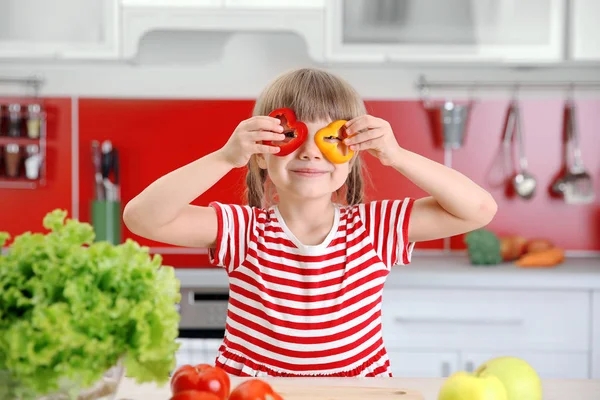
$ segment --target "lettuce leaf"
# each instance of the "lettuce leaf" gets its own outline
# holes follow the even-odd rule
[[[179,284],[172,267],[163,266],[160,255],[150,256],[148,249],[129,239],[125,243],[115,246],[106,242],[94,242],[95,236],[91,225],[67,218],[67,211],[55,210],[46,215],[43,224],[49,233],[25,233],[16,237],[5,255],[0,255],[0,381],[0,386],[8,387],[8,380],[19,387],[37,394],[45,394],[60,390],[65,381],[80,387],[87,387],[102,377],[103,373],[121,360],[126,367],[127,375],[140,383],[153,381],[162,384],[168,382],[170,372],[175,366],[179,318],[176,305],[180,300]],[[0,245],[8,240],[8,235],[0,232]]]

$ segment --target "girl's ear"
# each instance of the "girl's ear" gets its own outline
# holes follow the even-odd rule
[[[255,154],[257,162],[257,165],[262,169],[267,169],[267,165],[266,160],[263,154]]]

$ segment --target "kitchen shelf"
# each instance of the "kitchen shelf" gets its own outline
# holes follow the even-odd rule
[[[35,180],[30,180],[26,178],[0,178],[0,189],[35,189],[41,186],[45,186],[45,180],[42,178]]]
[[[39,119],[39,137],[33,138],[26,136],[8,136],[8,132],[1,132],[0,141],[0,159],[3,163],[0,166],[0,189],[35,189],[46,185],[46,127],[47,117],[46,108],[43,100],[39,98],[39,90],[44,82],[41,78],[33,76],[34,77],[0,77],[0,85],[19,85],[30,87],[33,92],[33,96],[20,96],[16,98],[11,98],[9,104],[19,104],[23,107],[27,107],[32,104],[39,104],[40,108],[35,112]],[[6,175],[6,146],[13,144],[18,145],[21,156],[19,160],[18,176],[14,177],[10,177]],[[26,147],[30,145],[38,145],[37,153],[40,159],[39,169],[36,179],[27,178],[25,161],[27,157]],[[23,111],[19,111],[21,123],[25,126],[21,128],[21,135],[27,135],[28,130],[29,114]],[[0,120],[2,125],[8,122],[10,110],[0,109]]]
[[[14,137],[0,136],[0,146],[6,145],[9,144],[14,143],[25,146],[31,144],[37,144],[39,145],[41,141],[41,138],[36,138],[18,137]]]
[[[0,150],[1,154],[0,159],[4,164],[6,155],[4,148],[9,144],[18,144],[21,148],[21,157],[19,171],[20,175],[13,178],[0,174],[0,189],[35,189],[46,185],[46,111],[40,112],[40,134],[39,138],[0,136]],[[37,179],[30,179],[25,176],[24,160],[26,156],[23,149],[25,146],[34,144],[39,146],[39,153],[41,160]],[[5,171],[5,165],[2,164],[0,171]]]

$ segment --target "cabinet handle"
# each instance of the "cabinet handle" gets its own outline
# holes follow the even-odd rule
[[[450,363],[448,362],[443,362],[442,365],[441,374],[443,378],[449,377],[451,371],[450,370]]]
[[[417,318],[395,317],[394,322],[402,324],[443,324],[466,325],[484,325],[507,326],[519,326],[523,325],[523,319],[513,319],[507,318],[503,319],[499,318],[495,319],[467,318]]]
[[[475,364],[471,361],[468,361],[466,364],[465,368],[467,372],[473,372],[475,368],[474,365]]]

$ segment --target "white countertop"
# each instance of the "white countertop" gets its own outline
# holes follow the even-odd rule
[[[444,379],[440,378],[320,378],[261,378],[270,383],[276,391],[278,385],[291,380],[302,380],[303,385],[315,386],[319,385],[334,386],[369,386],[415,390],[421,393],[425,400],[437,400],[437,395]],[[565,380],[549,379],[543,381],[544,400],[600,400],[600,380]],[[136,385],[131,379],[125,379],[120,385],[116,400],[168,400],[171,394],[168,385],[161,387],[151,384]],[[232,389],[245,378],[232,377]]]
[[[550,268],[520,268],[511,263],[506,263],[494,266],[474,266],[469,263],[467,256],[463,254],[445,255],[433,255],[414,252],[412,259],[412,263],[406,266],[395,266],[386,281],[385,288],[398,287],[413,288],[417,287],[438,288],[452,287],[473,288],[511,288],[577,290],[600,290],[600,257],[570,257],[561,265]],[[181,280],[181,288],[228,287],[226,272],[220,268],[182,268],[176,269],[176,275]]]

